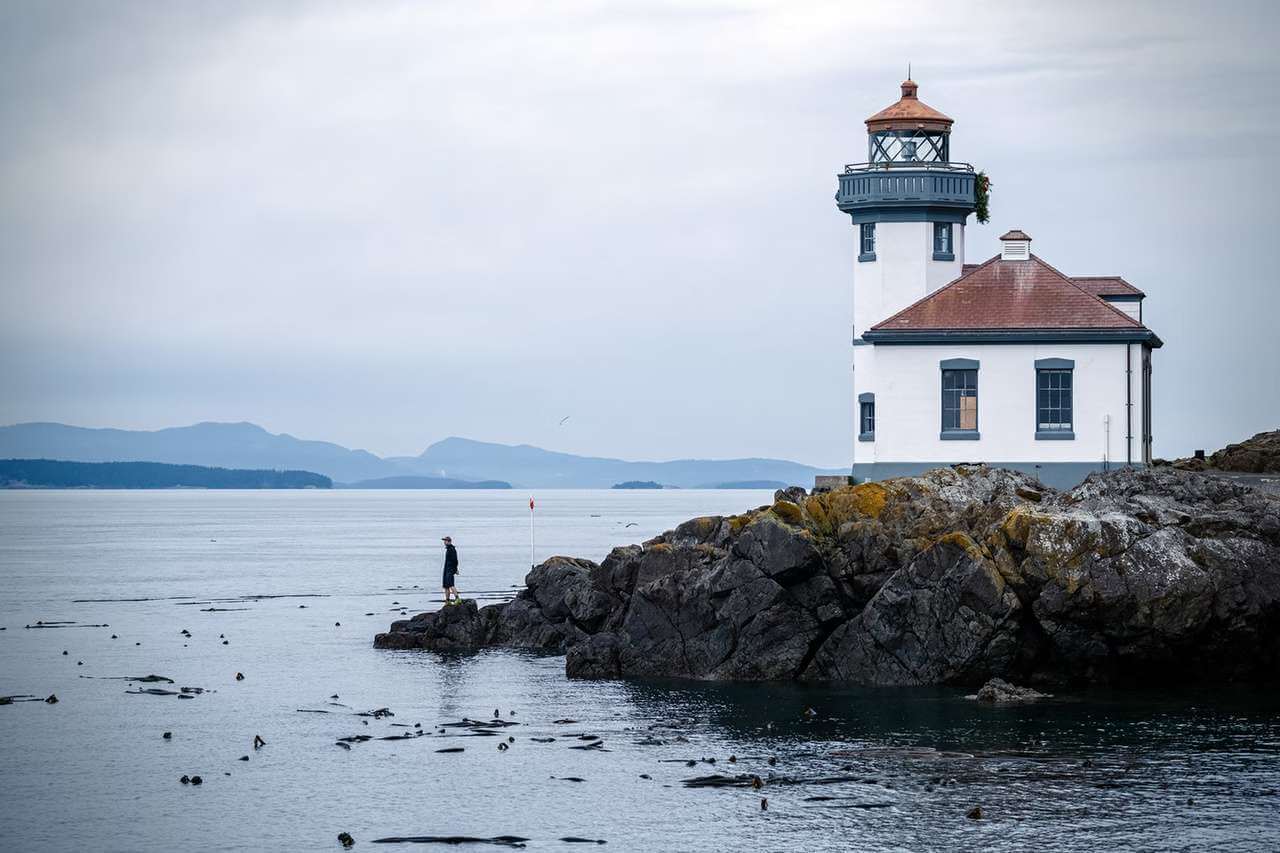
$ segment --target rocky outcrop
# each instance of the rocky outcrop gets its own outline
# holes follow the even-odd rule
[[[1280,430],[1256,434],[1246,441],[1230,445],[1212,454],[1209,458],[1210,467],[1218,470],[1243,473],[1280,473]]]
[[[1048,698],[1052,698],[1052,694],[1045,694],[1030,688],[1020,687],[998,678],[993,678],[981,687],[975,696],[968,697],[978,701],[991,704],[1000,704],[1035,701]]]
[[[1230,445],[1203,458],[1183,458],[1168,462],[1156,460],[1155,465],[1169,465],[1180,470],[1199,471],[1216,471],[1245,474],[1280,473],[1280,430],[1257,433],[1245,441]]]
[[[573,677],[669,676],[698,679],[782,679],[837,680],[868,684],[979,684],[998,677],[1022,683],[1280,680],[1280,500],[1238,483],[1167,468],[1093,475],[1072,491],[1058,493],[1017,472],[970,465],[810,495],[801,490],[778,491],[773,504],[737,516],[696,518],[646,543],[614,549],[601,564],[557,556],[532,570],[515,601],[478,609],[471,602],[397,623],[374,641],[380,647],[449,650],[505,645],[566,654],[566,672]]]

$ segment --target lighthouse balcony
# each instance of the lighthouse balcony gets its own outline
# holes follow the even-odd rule
[[[838,177],[838,191],[835,197],[840,210],[854,215],[856,221],[863,218],[857,214],[872,214],[876,211],[896,210],[901,214],[916,208],[924,215],[931,209],[952,210],[962,218],[975,207],[975,172],[970,164],[954,162],[879,162],[848,165]]]

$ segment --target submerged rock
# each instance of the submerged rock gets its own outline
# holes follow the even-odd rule
[[[602,563],[557,556],[534,568],[514,601],[479,608],[472,602],[400,621],[375,639],[376,647],[455,651],[501,646],[565,653],[568,676],[587,678],[639,676],[750,680],[807,679],[890,685],[979,684],[998,678],[1023,683],[1276,681],[1280,674],[1280,499],[1233,481],[1165,468],[1095,474],[1069,492],[1057,492],[1020,473],[981,466],[955,466],[912,477],[846,487],[815,495],[780,489],[773,504],[735,516],[695,518],[641,545],[615,548]]]
[[[1046,698],[1051,698],[1052,694],[1045,694],[1030,688],[1019,687],[999,678],[993,678],[981,687],[975,696],[971,697],[981,702],[992,703],[1000,703],[1033,701]]]

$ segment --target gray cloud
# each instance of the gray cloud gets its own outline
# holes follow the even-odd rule
[[[1146,318],[1165,340],[1154,374],[1156,453],[1174,456],[1280,423],[1273,371],[1280,349],[1268,326],[1280,307],[1272,271],[1271,157],[1278,140],[1276,13],[1269,4],[911,4],[793,3],[580,3],[168,4],[8,4],[0,16],[0,422],[58,420],[89,425],[155,427],[205,419],[258,421],[269,428],[388,453],[412,453],[448,434],[634,457],[777,455],[830,466],[847,463],[851,432],[848,340],[853,231],[833,207],[834,172],[865,154],[863,118],[891,101],[909,59],[925,100],[957,119],[953,153],[988,170],[994,182],[992,224],[970,228],[970,259],[995,253],[995,234],[1020,225],[1046,260],[1073,274],[1119,273],[1149,293]]]

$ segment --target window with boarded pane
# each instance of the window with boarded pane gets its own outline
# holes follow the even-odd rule
[[[942,369],[942,432],[976,432],[978,428],[978,402],[977,369]]]
[[[1037,432],[1070,432],[1073,428],[1073,371],[1069,369],[1039,369],[1037,373]]]

